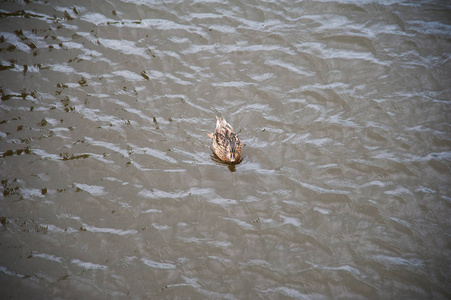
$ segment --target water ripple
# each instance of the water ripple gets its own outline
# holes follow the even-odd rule
[[[284,298],[304,299],[393,298],[399,295],[409,299],[450,298],[449,275],[449,240],[451,139],[449,71],[450,53],[450,6],[439,1],[411,2],[346,0],[294,2],[166,1],[159,3],[137,0],[112,0],[108,2],[3,2],[1,8],[0,57],[0,165],[0,220],[2,295],[7,298],[65,298],[77,295],[86,298]],[[210,133],[215,129],[215,115],[223,115],[234,127],[245,144],[242,161],[236,165],[223,164],[212,157]],[[14,289],[19,283],[30,288]]]

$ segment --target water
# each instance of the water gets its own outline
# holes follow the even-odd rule
[[[450,298],[451,224],[451,106],[451,6],[445,1],[416,2],[368,1],[317,2],[205,1],[110,1],[33,1],[3,2],[0,6],[1,89],[0,156],[2,192],[0,196],[0,289],[4,298],[320,299],[407,299]],[[214,160],[207,135],[215,129],[215,115],[223,115],[235,127],[244,143],[243,161],[234,167]]]

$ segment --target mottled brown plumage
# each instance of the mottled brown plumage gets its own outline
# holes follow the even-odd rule
[[[214,133],[210,133],[209,137],[213,139],[212,147],[213,151],[219,158],[225,162],[231,163],[235,163],[239,161],[241,156],[242,144],[238,136],[235,132],[230,124],[225,121],[224,117],[216,117],[217,121],[216,125],[216,129]]]

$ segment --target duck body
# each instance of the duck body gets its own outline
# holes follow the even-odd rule
[[[216,128],[214,133],[210,133],[209,136],[213,140],[212,147],[213,152],[223,161],[229,163],[234,163],[239,162],[241,155],[242,145],[241,141],[230,124],[225,121],[224,117],[216,117],[217,121],[216,124]]]

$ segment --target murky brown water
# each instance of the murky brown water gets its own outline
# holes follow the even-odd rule
[[[2,192],[0,196],[0,286],[2,298],[32,298],[293,299],[442,299],[451,298],[451,88],[451,6],[445,1],[410,3],[358,1],[329,2],[193,1],[109,1],[30,1],[0,4],[0,78],[1,82],[0,155]],[[213,160],[207,135],[215,129],[215,115],[224,115],[245,142],[243,163],[232,167]]]

